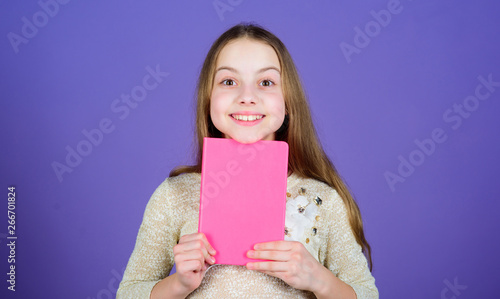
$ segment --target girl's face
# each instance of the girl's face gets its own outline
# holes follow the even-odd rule
[[[229,43],[221,50],[217,61],[214,82],[210,102],[210,111],[211,119],[216,128],[223,133],[225,138],[231,138],[241,143],[251,143],[261,140],[274,140],[275,133],[282,125],[285,115],[285,105],[281,83],[281,70],[279,60],[273,48],[267,44],[246,38],[240,38]]]

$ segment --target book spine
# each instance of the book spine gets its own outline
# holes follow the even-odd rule
[[[288,167],[289,151],[289,147],[287,143],[283,141],[282,143],[284,148],[283,151],[284,155],[283,156],[284,162],[283,160],[284,168],[284,172],[285,172],[283,176],[284,178],[284,182],[283,186],[284,186],[283,195],[283,199],[282,206],[283,204],[282,215],[282,220],[281,222],[283,226],[282,228],[282,232],[280,240],[284,240],[285,223],[286,215],[287,186],[288,178]]]
[[[206,160],[205,161],[206,154],[205,156],[207,145],[207,137],[204,137],[203,147],[202,152],[202,160],[201,171],[200,192],[199,212],[198,227],[198,232],[202,232],[202,217],[203,197],[203,191],[205,172],[206,166],[205,168]]]

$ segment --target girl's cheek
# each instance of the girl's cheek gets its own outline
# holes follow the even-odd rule
[[[284,117],[285,111],[285,107],[284,98],[280,95],[276,95],[276,97],[274,97],[270,103],[271,109],[272,109],[272,113],[276,115],[283,115]]]
[[[215,98],[221,101],[223,100],[227,100],[234,96],[236,93],[236,91],[235,90],[227,89],[217,89],[212,92],[212,98]]]
[[[272,118],[274,123],[270,124],[274,127],[278,127],[279,129],[283,123],[285,117],[285,113],[284,109],[278,108],[276,108],[271,112],[274,117]]]

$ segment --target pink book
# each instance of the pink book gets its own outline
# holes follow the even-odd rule
[[[253,249],[254,244],[262,242],[284,240],[284,232],[288,162],[288,143],[280,141],[261,141],[251,144],[242,144],[232,139],[218,138],[204,138],[202,164],[200,198],[199,221],[198,231],[206,234],[208,240],[218,253],[214,256],[217,264],[244,265],[248,262],[258,260],[246,258],[246,251]]]

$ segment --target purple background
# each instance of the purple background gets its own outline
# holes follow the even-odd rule
[[[198,73],[211,43],[227,28],[242,21],[256,21],[280,37],[293,56],[305,86],[322,143],[358,201],[373,254],[376,283],[383,298],[498,298],[500,251],[498,214],[500,191],[498,181],[500,142],[500,87],[493,87],[487,100],[473,101],[479,75],[500,82],[500,5],[498,1],[402,0],[386,26],[374,25],[372,12],[385,9],[396,1],[288,1],[284,4],[268,1],[109,1],[103,2],[69,1],[44,21],[38,1],[1,1],[0,18],[1,159],[0,246],[0,298],[113,298],[132,250],[147,202],[153,192],[174,166],[190,162],[193,125],[193,96]],[[106,117],[114,127],[70,173],[63,173],[61,182],[50,164],[54,162],[65,163],[68,146],[74,149],[87,138],[80,131],[96,129]],[[10,184],[17,187],[16,225],[16,293],[7,291],[7,188]],[[125,116],[112,110],[112,102],[141,84],[149,66],[170,74]],[[398,175],[399,156],[419,164],[418,157],[426,159],[391,189],[384,176],[387,171]],[[340,47],[343,42],[355,46],[356,27],[363,29],[372,30],[370,42],[347,59]],[[16,47],[9,40],[9,32],[22,36],[23,16],[32,21],[37,16],[38,32]],[[438,127],[447,137],[428,154],[420,156],[415,140],[429,139]],[[444,113],[465,101],[472,110],[465,119],[452,111],[447,122]],[[213,3],[226,3],[230,9],[218,15]],[[463,287],[454,293],[449,286],[455,281]]]

